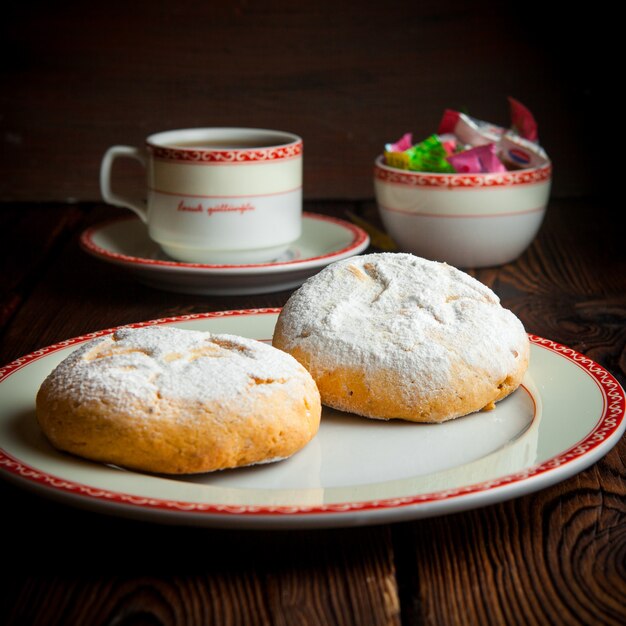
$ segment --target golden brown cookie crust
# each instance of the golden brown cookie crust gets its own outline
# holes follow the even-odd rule
[[[274,461],[291,456],[313,438],[318,430],[321,410],[318,390],[307,371],[288,355],[262,343],[229,335],[220,335],[157,326],[139,329],[125,329],[82,346],[55,369],[42,384],[37,397],[37,417],[44,433],[56,448],[90,459],[143,471],[177,474],[197,473]]]

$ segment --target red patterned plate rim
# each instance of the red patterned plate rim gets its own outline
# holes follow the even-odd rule
[[[369,242],[369,236],[363,229],[342,219],[309,212],[303,212],[303,217],[307,219],[331,223],[348,231],[353,235],[350,243],[342,248],[322,255],[279,262],[248,264],[212,264],[192,263],[154,259],[149,259],[113,252],[96,244],[94,240],[96,233],[111,225],[126,221],[139,221],[138,217],[131,215],[114,218],[87,228],[80,236],[80,244],[86,251],[102,258],[116,262],[140,266],[151,266],[164,267],[181,270],[197,270],[202,271],[211,270],[236,272],[244,270],[261,270],[304,267],[347,254],[361,246],[366,246]]]
[[[465,498],[469,496],[491,492],[501,487],[517,484],[565,466],[589,454],[625,428],[626,404],[624,391],[613,375],[596,362],[573,349],[548,339],[529,334],[531,343],[555,353],[576,365],[595,381],[603,397],[603,409],[593,429],[571,447],[548,460],[519,472],[488,481],[446,490],[404,497],[306,506],[227,505],[206,503],[195,503],[138,496],[97,488],[63,479],[34,468],[13,457],[0,447],[0,469],[29,482],[65,494],[72,494],[95,502],[115,504],[138,509],[198,516],[299,517],[311,517],[368,511],[384,511]],[[278,314],[281,308],[265,308],[222,311],[161,318],[98,331],[66,340],[35,351],[17,359],[0,369],[0,383],[17,371],[37,360],[58,351],[113,332],[122,327],[133,328],[212,318]]]

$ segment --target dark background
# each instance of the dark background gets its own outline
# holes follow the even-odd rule
[[[277,128],[301,134],[305,143],[305,198],[372,198],[371,163],[384,144],[411,130],[417,140],[435,132],[444,108],[463,108],[476,117],[504,125],[509,123],[507,95],[517,97],[533,111],[539,124],[540,140],[555,164],[553,196],[567,197],[606,193],[611,184],[603,173],[619,166],[619,101],[611,98],[613,81],[604,81],[602,69],[617,63],[610,49],[619,46],[616,17],[589,10],[583,15],[557,9],[556,5],[503,2],[366,2],[328,0],[215,1],[111,0],[107,3],[26,1],[3,8],[0,105],[0,201],[98,201],[98,165],[107,146],[118,143],[140,145],[149,133],[172,128],[227,125]],[[115,169],[120,186],[141,179],[138,164]]]

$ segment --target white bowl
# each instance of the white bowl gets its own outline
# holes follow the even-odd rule
[[[462,268],[500,265],[514,260],[531,244],[543,221],[550,191],[552,167],[549,161],[539,167],[502,173],[472,174],[438,174],[401,170],[385,165],[383,155],[375,160],[374,177],[375,194],[381,218],[387,231],[401,249],[432,260],[443,261]]]

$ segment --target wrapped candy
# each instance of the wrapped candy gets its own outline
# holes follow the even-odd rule
[[[413,145],[412,133],[405,133],[397,142],[385,144],[385,160],[389,166],[406,170],[441,173],[496,173],[511,170],[539,167],[550,160],[537,141],[537,125],[533,116],[527,108],[514,98],[509,97],[511,116],[511,128],[507,129],[472,117],[464,113],[450,109],[445,110],[437,132],[423,141]]]
[[[448,156],[454,154],[462,148],[462,147],[455,135],[448,133],[443,135],[439,135],[438,137],[445,151]]]
[[[385,145],[385,150],[389,152],[403,152],[407,150],[412,147],[413,143],[412,138],[412,133],[406,133],[398,140],[394,143]]]
[[[452,133],[462,142],[471,146],[478,146],[497,142],[504,133],[505,129],[494,125],[471,117],[463,113],[449,109],[447,109],[444,113],[439,126],[438,133],[440,135],[448,133]]]
[[[547,154],[540,146],[533,142],[524,139],[511,133],[506,133],[497,144],[499,159],[506,165],[508,169],[521,169],[534,168],[543,165],[549,160]]]
[[[455,170],[459,173],[482,173],[505,172],[506,168],[499,159],[496,153],[497,148],[495,143],[491,143],[463,151],[448,157],[448,161],[452,164]]]
[[[385,150],[385,160],[386,164],[392,167],[399,169],[408,170],[410,166],[410,161],[409,156],[407,152],[394,152]]]
[[[448,154],[443,144],[435,134],[431,136],[406,151],[409,156],[409,169],[416,171],[420,171],[442,173],[450,173],[455,171],[447,160]]]
[[[447,160],[449,152],[436,135],[432,135],[423,141],[401,152],[385,151],[385,160],[388,165],[402,169],[408,169],[414,171],[419,171],[445,173],[451,173],[455,171]]]
[[[514,98],[509,97],[511,121],[513,130],[523,138],[534,142],[538,142],[538,134],[537,125],[533,115],[524,105]]]

